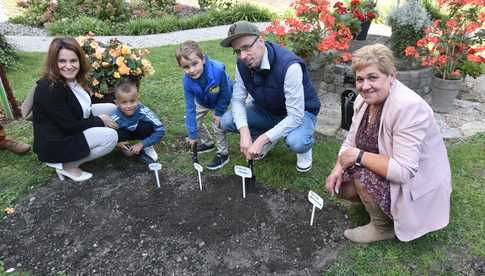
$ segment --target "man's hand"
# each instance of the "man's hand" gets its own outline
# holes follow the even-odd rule
[[[126,150],[129,150],[130,146],[129,142],[127,141],[121,141],[123,142],[118,142],[117,145],[118,148]]]
[[[253,158],[252,157],[249,153],[249,149],[252,145],[252,140],[249,129],[247,126],[245,127],[240,128],[240,150],[245,156],[247,160],[251,160]]]
[[[270,143],[270,141],[266,135],[264,133],[257,138],[248,150],[249,153],[253,158],[258,156],[261,155],[263,147],[265,144]]]
[[[345,151],[339,156],[339,160],[338,161],[343,170],[345,170],[350,167],[354,165],[356,161],[359,151],[359,149],[354,147],[351,147]]]
[[[141,150],[142,150],[144,146],[142,143],[139,143],[135,144],[135,145],[131,147],[130,151],[135,154],[138,155],[139,155]]]
[[[335,193],[339,194],[342,181],[343,170],[339,163],[338,161],[331,173],[327,178],[326,183],[326,188],[329,193],[333,196],[335,196]]]

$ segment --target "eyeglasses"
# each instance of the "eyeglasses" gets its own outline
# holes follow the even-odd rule
[[[259,38],[259,36],[257,36],[255,40],[249,45],[243,45],[241,48],[237,49],[233,49],[233,53],[238,56],[240,56],[242,53],[243,52],[247,51],[253,47],[253,46]]]

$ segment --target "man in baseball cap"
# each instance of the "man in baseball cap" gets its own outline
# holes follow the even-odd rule
[[[287,145],[292,151],[297,153],[297,164],[296,169],[300,172],[305,172],[310,170],[312,166],[312,146],[314,142],[313,134],[316,123],[316,117],[320,109],[320,103],[309,77],[304,61],[289,50],[278,45],[263,39],[257,26],[247,21],[238,21],[230,26],[227,37],[219,43],[223,47],[232,48],[237,60],[233,95],[231,100],[232,110],[225,113],[221,120],[222,127],[231,132],[240,133],[240,149],[247,159],[262,159],[276,144],[280,138],[284,138]],[[253,102],[246,104],[248,94],[252,96]]]

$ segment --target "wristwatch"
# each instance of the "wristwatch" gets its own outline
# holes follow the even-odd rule
[[[363,150],[360,150],[356,159],[355,165],[361,167],[363,167],[362,160],[362,159],[364,152]]]

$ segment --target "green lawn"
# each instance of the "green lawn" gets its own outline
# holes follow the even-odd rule
[[[481,134],[465,141],[457,142],[448,146],[453,175],[452,214],[451,224],[444,230],[431,234],[412,242],[404,243],[393,241],[381,242],[366,246],[348,243],[335,264],[330,267],[329,274],[346,275],[350,274],[393,275],[418,274],[474,274],[470,267],[472,261],[484,262],[485,258],[485,173],[485,135]],[[184,103],[181,82],[182,71],[178,69],[174,56],[175,45],[152,49],[150,58],[156,70],[154,75],[143,80],[141,90],[143,102],[157,112],[167,128],[167,135],[157,149],[163,165],[177,167],[181,173],[193,173],[190,161],[190,155],[178,147],[182,142],[185,132],[183,124]],[[309,174],[298,174],[295,169],[296,155],[290,153],[281,142],[264,160],[256,163],[255,171],[259,181],[276,188],[303,190],[314,189],[327,198],[322,186],[326,177],[333,165],[339,146],[339,142],[332,138],[318,137],[314,150],[314,167]],[[0,210],[13,205],[32,189],[54,176],[54,172],[38,162],[34,154],[18,157],[3,151],[0,155]],[[9,79],[19,100],[23,99],[37,77],[42,67],[43,54],[20,53],[20,61],[16,69],[9,72]],[[201,43],[210,56],[227,64],[229,73],[234,74],[234,57],[230,50],[221,48],[216,41]],[[32,143],[32,130],[30,122],[17,121],[5,125],[9,136],[18,137],[26,142]],[[238,137],[230,134],[231,154],[231,163],[223,169],[221,173],[232,174],[234,164],[244,164],[243,159],[238,153]],[[115,162],[121,169],[126,161],[108,157],[96,162],[101,166],[109,162]],[[353,222],[363,222],[362,210],[352,210],[348,213]],[[211,156],[202,155],[200,161],[205,164]]]

